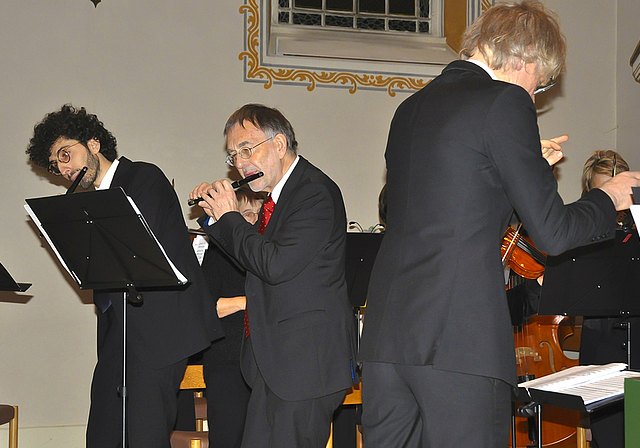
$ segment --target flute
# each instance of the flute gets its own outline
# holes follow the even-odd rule
[[[82,169],[78,174],[70,187],[67,191],[66,194],[71,194],[75,191],[81,180],[87,171],[88,168],[86,166],[82,168]]]
[[[257,173],[237,181],[234,181],[231,185],[234,190],[239,188],[244,185],[250,182],[263,176],[265,174],[262,172],[257,172]],[[197,198],[193,199],[189,199],[188,204],[190,206],[196,205],[196,204],[205,199],[201,198]]]

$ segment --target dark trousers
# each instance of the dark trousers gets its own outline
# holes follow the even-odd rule
[[[133,448],[170,448],[170,435],[175,423],[177,412],[177,393],[185,368],[187,360],[158,369],[152,369],[142,362],[131,349],[127,349],[127,445]],[[117,448],[122,446],[122,402],[119,391],[122,381],[122,368],[123,352],[122,329],[116,318],[115,312],[111,306],[105,313],[98,313],[98,362],[95,368],[91,389],[91,405],[87,430],[87,448]]]
[[[249,338],[245,344],[243,351],[243,372],[246,378],[252,378],[250,385],[252,389],[248,407],[242,444],[242,448],[325,448],[329,436],[332,415],[344,399],[346,390],[311,400],[293,401],[285,401],[274,394],[265,383],[254,361]],[[248,364],[252,372],[246,372]]]
[[[250,396],[250,389],[244,380],[239,366],[228,365],[220,366],[216,365],[216,359],[208,359],[209,350],[203,354],[204,375],[206,386],[207,410],[207,416],[209,431],[209,446],[213,448],[240,448],[242,439],[248,404]]]
[[[511,388],[507,383],[496,379],[445,371],[439,371],[430,366],[416,366],[371,362],[365,362],[363,368],[363,407],[362,422],[364,433],[364,443],[367,448],[388,448],[392,447],[415,448],[454,448],[465,447],[488,448],[503,448],[508,446],[510,426]]]

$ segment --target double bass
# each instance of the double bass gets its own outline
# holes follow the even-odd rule
[[[559,316],[542,316],[534,315],[524,321],[523,325],[514,327],[515,352],[519,382],[531,380],[577,365],[578,361],[567,357],[562,350],[561,343],[573,334],[573,328],[570,324],[570,318]],[[522,279],[536,279],[543,274],[547,256],[535,247],[531,241],[520,233],[521,225],[516,228],[510,227],[505,231],[501,245],[503,267],[508,267]],[[542,432],[542,447],[567,448],[576,446],[577,430],[581,417],[579,412],[543,405]],[[535,435],[532,419],[524,417],[516,417],[516,448],[526,448],[533,445]],[[516,284],[506,285],[508,289]]]

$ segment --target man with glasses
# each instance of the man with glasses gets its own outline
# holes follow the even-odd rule
[[[170,448],[170,437],[177,415],[177,394],[188,357],[208,347],[211,341],[223,335],[215,310],[215,302],[211,300],[205,280],[192,248],[180,206],[172,186],[159,168],[149,163],[131,161],[124,157],[117,158],[116,139],[95,116],[70,105],[64,105],[60,110],[49,114],[36,126],[27,151],[31,161],[72,182],[85,166],[88,170],[78,186],[84,189],[101,189],[121,187],[135,202],[169,257],[190,282],[185,289],[144,292],[142,305],[127,305],[127,440],[130,447]],[[87,448],[117,448],[122,443],[122,402],[119,394],[122,378],[122,292],[93,291],[98,319],[98,360],[94,373],[91,390],[91,406],[87,430]]]
[[[201,221],[205,231],[247,271],[245,333],[241,362],[243,375],[252,389],[242,443],[243,448],[266,448],[325,447],[329,435],[331,418],[354,379],[353,352],[355,333],[345,282],[346,216],[341,192],[336,184],[317,168],[297,154],[297,144],[292,126],[278,110],[249,103],[236,111],[227,121],[225,129],[228,156],[226,160],[244,177],[260,172],[265,175],[248,183],[252,190],[268,192],[258,225],[251,225],[241,216],[231,184],[226,180],[201,184],[192,191],[190,198],[204,198],[200,205],[209,217],[208,222]]]
[[[549,163],[542,156],[533,97],[563,70],[566,44],[554,15],[536,0],[494,5],[464,32],[460,60],[452,62],[424,88],[404,101],[397,109],[390,128],[385,157],[387,166],[387,227],[371,276],[360,355],[362,361],[364,441],[367,448],[411,447],[507,447],[509,436],[511,387],[517,384],[513,337],[505,291],[499,243],[515,209],[537,248],[554,255],[574,247],[614,236],[616,209],[624,209],[631,204],[631,186],[640,185],[640,173],[622,173],[573,204],[564,205]]]

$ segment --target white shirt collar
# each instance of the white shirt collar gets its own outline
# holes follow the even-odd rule
[[[467,61],[475,64],[483,69],[490,75],[492,79],[497,80],[498,80],[493,70],[488,66],[484,63],[478,60],[472,59],[467,59]]]
[[[297,164],[301,156],[296,156],[296,158],[280,181],[276,185],[273,189],[270,195],[275,203],[277,203],[279,197],[283,189],[286,182],[290,176]]]
[[[114,177],[117,167],[119,163],[119,159],[114,160],[103,178],[101,183],[99,187],[96,187],[96,190],[102,190],[109,189]]]

